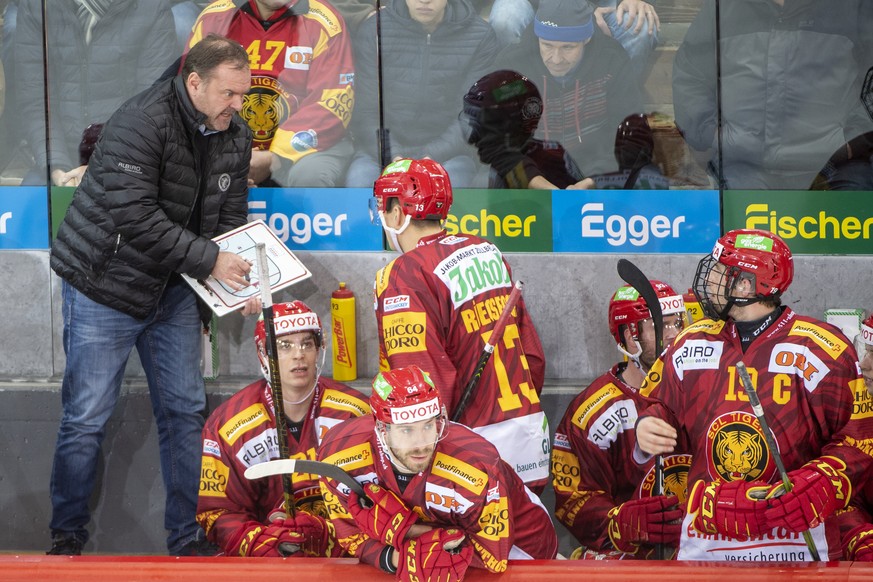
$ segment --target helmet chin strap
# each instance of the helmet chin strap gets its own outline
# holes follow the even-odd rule
[[[618,350],[624,355],[632,362],[646,375],[647,371],[639,359],[642,353],[642,348],[640,344],[637,340],[633,340],[637,348],[636,353],[631,353],[626,350],[620,343],[616,344]]]
[[[398,236],[404,232],[408,227],[411,221],[411,216],[407,214],[404,221],[403,225],[398,229],[388,226],[385,219],[384,211],[379,211],[380,217],[383,228],[390,240],[394,249],[398,252],[402,253],[404,252],[399,243]]]
[[[762,297],[736,297],[730,296],[726,298],[725,307],[717,314],[717,318],[723,321],[727,321],[729,312],[734,306],[743,307],[758,303],[766,299]]]

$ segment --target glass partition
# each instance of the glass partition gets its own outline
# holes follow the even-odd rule
[[[0,185],[76,186],[103,124],[125,100],[177,71],[186,47],[213,31],[237,38],[249,53],[254,83],[241,112],[253,132],[252,184],[284,188],[370,187],[382,168],[396,157],[430,157],[444,164],[456,188],[801,190],[814,189],[873,190],[870,160],[873,125],[869,82],[866,108],[861,88],[873,61],[873,3],[860,0],[812,1],[615,0],[384,0],[377,18],[374,3],[361,0],[297,0],[287,13],[279,0],[204,2],[164,0],[4,0],[0,72]]]

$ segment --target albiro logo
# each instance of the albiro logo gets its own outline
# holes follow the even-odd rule
[[[437,265],[434,272],[450,290],[453,304],[457,307],[479,294],[494,289],[511,286],[511,280],[499,250],[492,244],[486,242],[460,249]]]

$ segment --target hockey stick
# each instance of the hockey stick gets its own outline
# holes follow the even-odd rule
[[[512,311],[519,301],[524,285],[522,281],[517,281],[514,286],[500,315],[492,330],[480,356],[473,374],[465,387],[452,416],[451,420],[457,422],[465,409],[474,390],[478,384],[489,360],[494,351],[497,342],[502,336]]]
[[[745,364],[740,361],[735,364],[737,372],[755,415],[762,429],[767,444],[773,456],[775,464],[780,475],[785,491],[790,492],[793,487],[786,470],[774,436],[770,428],[755,387],[752,382]],[[820,557],[810,531],[806,529],[802,535],[814,561],[820,561]]]
[[[244,474],[247,479],[252,480],[275,475],[287,476],[293,473],[307,473],[327,477],[344,485],[357,494],[362,499],[367,497],[363,488],[351,475],[338,466],[328,463],[318,461],[298,459],[280,459],[254,465],[246,469]]]
[[[379,121],[379,125],[377,129],[377,145],[379,153],[379,162],[381,167],[380,174],[391,161],[391,152],[389,130],[385,127],[384,116],[383,85],[382,48],[381,13],[381,0],[376,0],[376,51],[378,111]]]
[[[654,327],[656,357],[660,356],[663,349],[663,315],[659,300],[656,293],[649,280],[636,265],[625,259],[618,259],[617,270],[620,278],[636,290],[646,303],[652,316]],[[655,474],[654,495],[663,495],[664,489],[664,478],[663,459],[662,455],[656,455],[654,468]],[[666,559],[666,550],[663,544],[657,544],[655,558],[661,560]]]
[[[266,349],[269,366],[270,385],[276,422],[277,438],[280,458],[286,460],[289,456],[287,428],[286,424],[275,333],[272,296],[269,275],[269,267],[265,243],[256,243],[256,255],[266,340]],[[285,508],[287,515],[293,517],[295,513],[293,505],[293,489],[290,475],[284,474],[282,478],[284,501]]]

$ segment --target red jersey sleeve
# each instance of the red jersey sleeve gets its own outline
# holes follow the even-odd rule
[[[583,545],[602,550],[605,537],[608,511],[617,504],[613,497],[613,488],[618,484],[608,451],[602,450],[587,440],[585,432],[572,424],[578,410],[589,400],[577,397],[571,404],[556,431],[552,453],[552,470],[555,495],[555,516],[576,538]]]
[[[368,416],[341,424],[328,431],[318,450],[318,460],[338,466],[348,472],[361,475],[358,482],[378,482],[373,452],[369,439],[373,429],[372,417]],[[378,568],[380,555],[385,546],[378,540],[374,540],[361,531],[348,510],[349,500],[348,489],[331,479],[321,477],[320,484],[326,511],[334,527],[337,540],[346,552],[363,562]]]
[[[229,555],[236,555],[241,535],[250,527],[265,522],[270,511],[278,505],[282,497],[281,481],[278,477],[258,480],[247,480],[243,474],[246,468],[237,457],[238,449],[235,445],[245,436],[255,435],[254,439],[264,443],[275,437],[275,425],[263,404],[240,391],[241,398],[227,402],[213,413],[207,421],[202,432],[202,452],[200,485],[196,518],[210,540],[217,544]],[[246,425],[261,428],[243,432]],[[232,427],[233,423],[242,423],[236,428]]]

